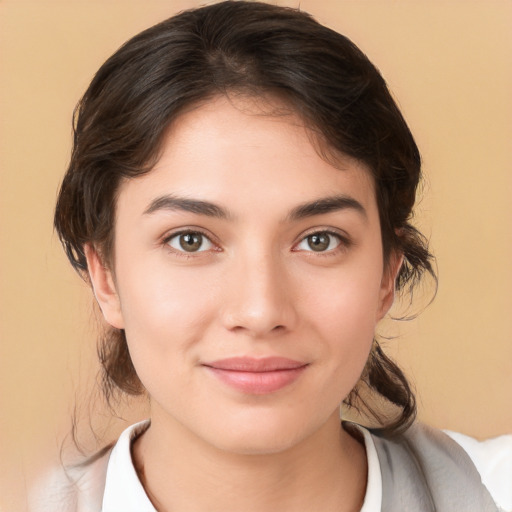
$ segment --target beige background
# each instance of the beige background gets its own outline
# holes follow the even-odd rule
[[[512,264],[511,166],[512,104],[511,33],[512,3],[508,1],[355,1],[301,0],[300,5],[325,23],[351,37],[379,67],[398,100],[423,153],[426,182],[417,218],[438,258],[440,284],[436,300],[417,320],[385,329],[401,336],[388,342],[389,351],[398,358],[417,388],[421,419],[439,427],[457,430],[481,438],[512,431]],[[69,429],[73,406],[77,402],[86,413],[90,403],[87,390],[94,378],[94,319],[89,292],[71,270],[52,231],[52,209],[69,154],[71,111],[97,68],[121,43],[137,32],[183,8],[200,4],[196,1],[0,1],[0,99],[1,103],[0,130],[0,337],[0,512],[23,511],[25,490],[44,462],[52,461]],[[114,432],[126,424],[117,420],[109,432]],[[104,424],[109,414],[101,413],[96,425]],[[300,0],[278,2],[296,7]]]

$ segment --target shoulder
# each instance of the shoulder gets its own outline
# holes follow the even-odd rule
[[[76,463],[65,466],[60,466],[44,475],[29,494],[29,512],[100,512],[103,507],[111,507],[113,498],[115,505],[113,510],[151,510],[151,507],[139,507],[130,500],[134,497],[148,501],[141,484],[136,474],[131,458],[131,442],[149,427],[149,421],[143,421],[130,426],[123,431],[115,444],[107,446],[95,454]],[[120,495],[127,506],[120,509],[116,506]]]
[[[480,474],[469,456],[462,447],[442,431],[417,423],[404,433],[390,438],[384,438],[374,432],[373,437],[381,468],[383,487],[383,510],[393,510],[393,506],[402,509],[449,511],[460,510],[479,512],[498,510],[486,487],[482,483]]]
[[[481,476],[483,482],[495,500],[503,509],[512,511],[512,434],[502,435],[481,441],[457,432],[445,431],[445,433],[460,445],[470,457]]]
[[[72,465],[54,468],[44,475],[29,493],[29,512],[53,512],[57,510],[61,512],[100,512],[101,508],[108,463],[112,446],[109,445],[92,456]]]

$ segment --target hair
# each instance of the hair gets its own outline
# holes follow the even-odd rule
[[[55,216],[55,226],[71,264],[87,281],[88,273],[84,244],[93,245],[107,266],[111,264],[115,222],[116,194],[121,181],[146,174],[157,161],[166,129],[186,110],[217,96],[242,93],[253,97],[274,96],[290,107],[320,138],[323,151],[346,154],[365,164],[373,176],[380,219],[385,264],[394,252],[405,257],[396,281],[397,290],[406,290],[417,284],[425,271],[436,278],[426,240],[411,223],[412,211],[421,174],[420,154],[410,131],[378,70],[348,38],[318,23],[308,14],[295,9],[255,2],[226,1],[182,12],[140,33],[127,42],[102,65],[74,111],[74,141],[70,163],[59,193]],[[381,423],[382,432],[391,435],[408,427],[415,418],[416,410],[414,395],[403,373],[375,342],[358,385],[345,400],[345,404],[356,408],[361,405],[360,387],[364,384],[373,392],[400,408],[399,416]],[[133,366],[123,330],[109,328],[100,339],[99,353],[103,374],[103,387],[107,400],[120,391],[134,396],[145,392]],[[362,405],[367,412],[378,417],[371,404],[363,401]]]

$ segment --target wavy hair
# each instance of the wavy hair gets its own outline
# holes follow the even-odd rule
[[[256,2],[226,1],[212,5],[183,12],[138,34],[126,43],[102,65],[76,108],[74,116],[74,142],[70,163],[59,193],[55,216],[55,226],[71,264],[87,280],[88,272],[83,245],[93,244],[107,264],[111,263],[117,190],[121,180],[134,178],[150,171],[158,158],[165,129],[186,110],[215,96],[238,93],[254,96],[275,96],[292,108],[319,137],[322,154],[341,152],[367,165],[374,179],[385,262],[394,251],[404,255],[404,261],[395,284],[400,291],[415,286],[425,272],[435,276],[426,240],[410,222],[421,175],[420,154],[409,129],[378,70],[348,38],[318,23],[309,15],[299,10]],[[416,414],[414,395],[402,371],[375,343],[360,381],[386,400],[398,406],[401,412],[396,418],[380,422],[383,432],[392,435],[410,425]],[[99,344],[99,355],[103,370],[103,387],[108,400],[118,392],[136,395],[144,392],[129,355],[124,331],[111,328],[106,331]],[[362,401],[359,384],[344,401],[355,408]],[[364,403],[366,410],[372,412],[372,404]]]

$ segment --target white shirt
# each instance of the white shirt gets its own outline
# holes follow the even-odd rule
[[[102,512],[156,512],[137,475],[131,457],[131,441],[147,428],[148,422],[146,421],[131,426],[122,433],[111,453],[108,464]],[[481,442],[467,436],[452,432],[446,433],[463,447],[473,461],[481,476],[484,483],[498,505],[506,511],[512,511],[512,435],[507,435]],[[368,464],[367,490],[361,512],[380,512],[382,500],[382,478],[376,449],[372,438],[368,430],[358,427],[363,434]]]

